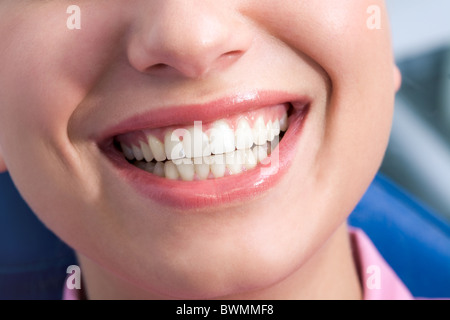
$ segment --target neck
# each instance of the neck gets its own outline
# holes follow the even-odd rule
[[[277,299],[293,300],[314,299],[361,299],[362,295],[360,280],[355,266],[346,224],[343,224],[319,250],[303,265],[292,274],[273,286],[256,291],[243,293],[221,298],[239,300],[243,299],[254,300]],[[145,291],[113,275],[82,255],[77,255],[81,266],[86,292],[89,299],[172,299]]]

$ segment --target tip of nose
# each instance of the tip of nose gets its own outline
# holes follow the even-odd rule
[[[176,75],[190,78],[205,77],[209,72],[222,71],[229,67],[248,51],[253,42],[254,34],[248,24],[236,19],[233,15],[228,15],[218,10],[216,6],[204,5],[195,10],[187,3],[176,7],[174,2],[166,2],[166,5],[161,8],[159,14],[154,16],[154,19],[145,19],[130,40],[128,50],[129,60],[132,66],[141,72],[162,75]]]

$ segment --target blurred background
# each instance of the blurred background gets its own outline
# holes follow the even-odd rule
[[[422,202],[450,222],[450,0],[387,0],[393,39],[395,58],[403,77],[402,87],[397,96],[393,128],[390,142],[381,171],[412,194]]]

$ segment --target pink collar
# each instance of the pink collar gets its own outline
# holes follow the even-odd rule
[[[350,237],[354,253],[355,262],[359,272],[361,284],[363,289],[363,300],[410,300],[414,299],[411,293],[389,265],[386,262],[365,233],[360,229],[350,228]]]

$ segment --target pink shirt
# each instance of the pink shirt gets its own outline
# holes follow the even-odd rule
[[[358,269],[363,290],[363,300],[410,300],[414,299],[407,288],[380,254],[371,241],[361,229],[350,228],[350,238],[353,249],[355,262]],[[80,300],[81,296],[81,290],[70,290],[65,285],[63,295],[63,300]]]
[[[377,250],[374,245],[365,233],[360,229],[350,229],[350,234],[354,255],[355,262],[358,269],[363,290],[363,300],[410,300],[414,299],[412,295],[407,288]]]

